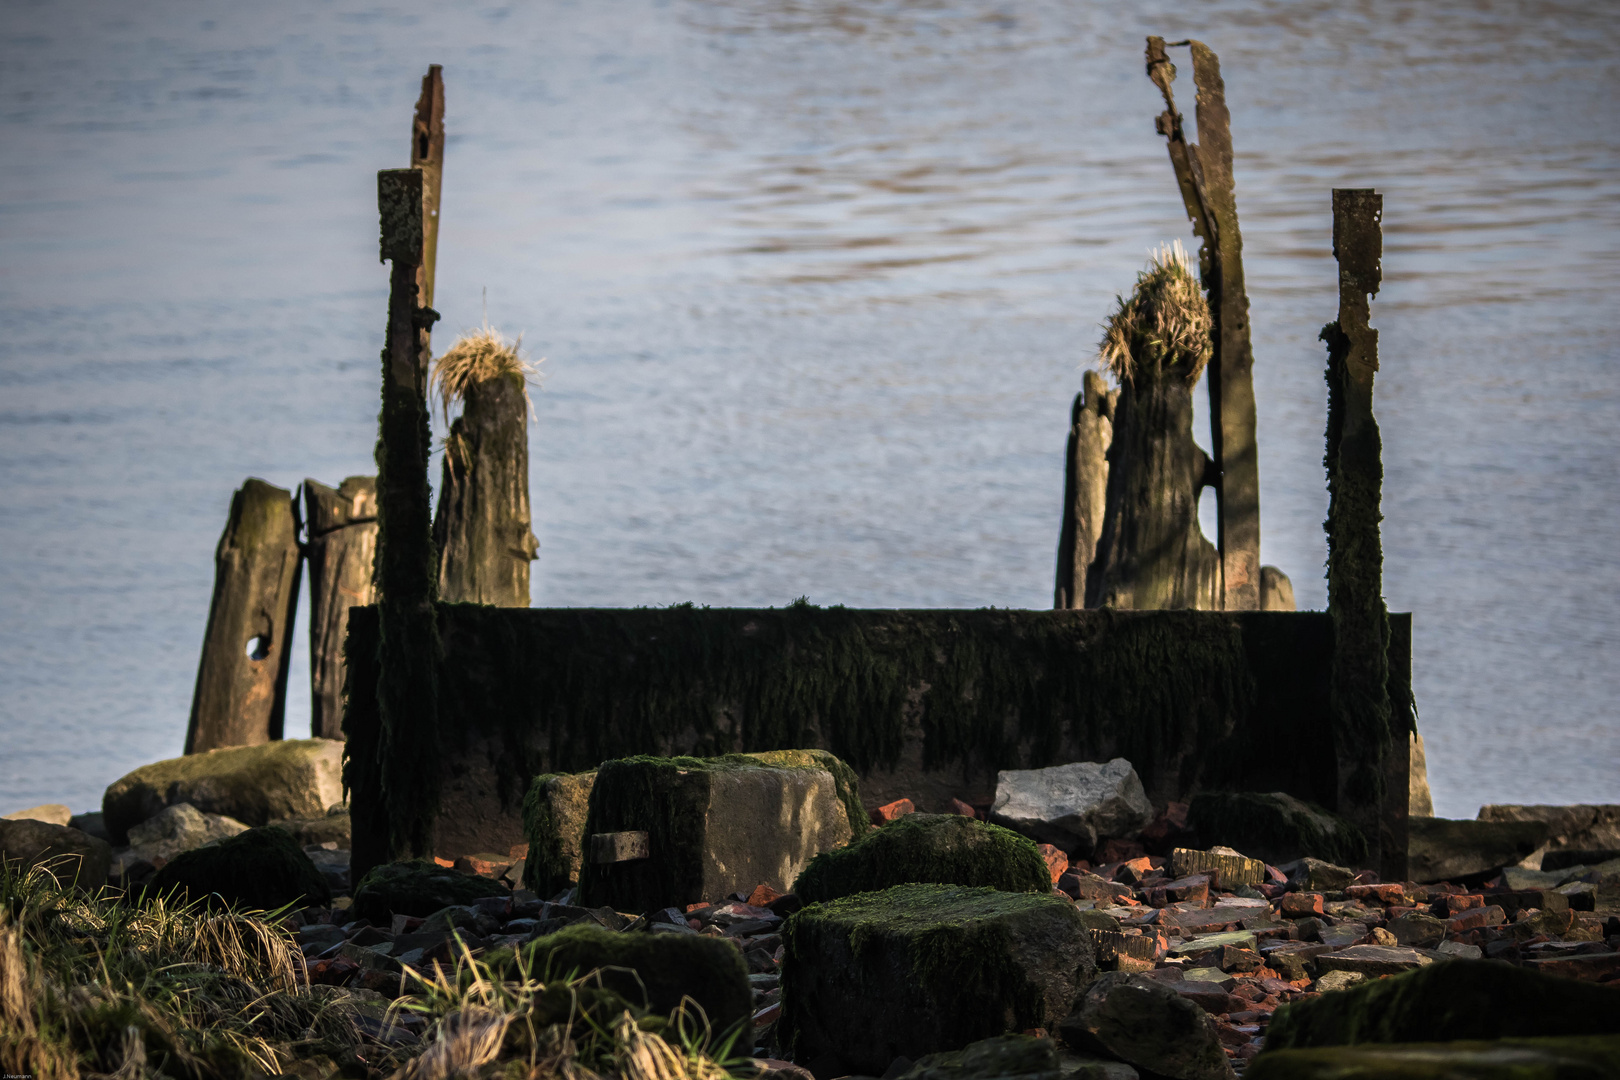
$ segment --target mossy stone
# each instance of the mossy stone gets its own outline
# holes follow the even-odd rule
[[[880,1075],[893,1059],[959,1049],[977,1040],[1038,1027],[1054,1028],[1097,974],[1090,938],[1071,902],[1047,893],[1017,893],[988,888],[926,883],[858,894],[805,907],[784,924],[783,1011],[778,1036],[782,1047],[797,1061],[833,1054],[848,1071]]]
[[[128,773],[106,789],[102,804],[104,825],[115,844],[127,844],[129,828],[156,815],[168,806],[185,802],[204,812],[225,815],[251,826],[262,826],[279,819],[320,817],[344,798],[341,774],[344,744],[334,739],[279,740],[256,746],[224,748],[152,763]]]
[[[1338,993],[1285,1005],[1277,1011],[1267,1031],[1267,1048],[1275,1049],[1341,1046],[1365,1043],[1391,1043],[1564,1035],[1620,1035],[1620,988],[1561,979],[1494,961],[1457,959],[1436,962],[1405,974],[1369,981]]]
[[[585,835],[629,831],[647,832],[650,857],[611,863],[584,862],[580,871],[579,902],[586,906],[608,906],[620,911],[646,911],[712,900],[739,890],[746,894],[763,882],[784,893],[815,854],[847,843],[852,832],[832,774],[820,767],[767,765],[751,755],[734,754],[708,758],[642,756],[603,762],[591,790]]]
[[[440,866],[428,860],[412,860],[375,867],[363,877],[354,891],[353,909],[357,917],[364,918],[374,924],[387,925],[394,913],[424,918],[446,907],[471,904],[481,897],[506,895],[508,890],[498,882]]]
[[[266,826],[249,830],[213,844],[182,853],[159,870],[147,887],[147,895],[166,895],[177,893],[194,901],[216,895],[226,902],[254,909],[268,910],[298,903],[306,905],[326,904],[332,899],[328,883],[291,834],[277,826]]]
[[[750,1020],[751,993],[747,967],[740,950],[729,940],[702,936],[615,932],[582,923],[542,937],[524,947],[532,971],[542,978],[557,978],[573,972],[582,974],[600,969],[601,986],[667,1017],[688,997],[700,1007],[713,1035],[722,1036]]]
[[[1555,1037],[1431,1043],[1417,1043],[1304,1050],[1266,1050],[1253,1061],[1245,1073],[1245,1080],[1600,1080],[1620,1075],[1620,1036],[1561,1036]]]
[[[1322,808],[1282,792],[1203,792],[1192,797],[1189,818],[1203,848],[1224,846],[1276,865],[1309,856],[1353,868],[1366,864],[1368,850],[1365,837],[1351,822]]]
[[[1051,873],[1034,842],[1010,830],[960,815],[910,814],[871,832],[845,847],[816,856],[794,882],[794,890],[807,904],[919,882],[987,887],[1010,892],[1051,892]]]
[[[577,883],[581,872],[583,842],[589,797],[597,774],[593,771],[575,774],[545,774],[535,777],[525,795],[523,809],[524,833],[529,843],[522,885],[544,897],[549,897]]]

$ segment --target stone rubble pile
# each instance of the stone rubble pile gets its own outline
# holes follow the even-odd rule
[[[471,956],[498,967],[520,951],[558,963],[632,970],[653,1007],[672,1009],[684,993],[703,1000],[707,1016],[737,1026],[775,1080],[860,1076],[937,1080],[1026,1075],[1047,1080],[1327,1076],[1322,1047],[1369,1041],[1354,1009],[1421,1015],[1430,999],[1476,996],[1471,1013],[1491,1017],[1507,997],[1547,999],[1579,985],[1578,1030],[1527,1020],[1474,1031],[1440,1018],[1424,1029],[1390,1028],[1376,1043],[1577,1035],[1620,1038],[1620,851],[1614,850],[1615,808],[1491,808],[1477,823],[1414,819],[1413,881],[1389,882],[1310,850],[1356,851],[1355,839],[1335,816],[1283,794],[1211,796],[1154,809],[1127,761],[1005,772],[994,803],[930,805],[909,798],[863,809],[849,769],[823,752],[606,763],[593,773],[538,778],[529,800],[527,851],[389,863],[351,882],[347,810],[320,804],[330,750],[318,745],[257,767],[244,754],[214,756],[224,782],[197,762],[179,770],[150,766],[108,790],[120,810],[118,848],[99,814],[63,818],[60,806],[0,818],[0,855],[29,864],[65,857],[86,886],[175,887],[268,908],[284,904],[312,983],[395,998]],[[292,795],[247,791],[254,770],[291,774]],[[690,806],[699,825],[655,817],[670,800]],[[297,807],[277,819],[265,807]]]

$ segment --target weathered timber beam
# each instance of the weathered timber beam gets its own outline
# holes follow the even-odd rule
[[[1387,773],[1393,754],[1390,671],[1387,653],[1390,627],[1382,592],[1381,509],[1381,439],[1372,406],[1374,376],[1378,368],[1377,331],[1370,327],[1370,300],[1381,284],[1381,196],[1372,190],[1333,190],[1333,249],[1339,265],[1339,318],[1321,331],[1328,348],[1329,405],[1325,460],[1331,501],[1327,520],[1329,608],[1334,628],[1331,705],[1338,778],[1338,810],[1363,829],[1382,872],[1404,874],[1406,786],[1392,790]],[[1404,753],[1398,769],[1405,774]]]
[[[215,581],[184,748],[187,755],[224,747],[257,745],[282,738],[290,643],[296,609],[301,564],[292,493],[251,477],[234,495],[226,526],[217,547]]]
[[[1157,118],[1156,128],[1164,135],[1183,201],[1196,234],[1201,238],[1200,269],[1215,326],[1214,345],[1207,372],[1211,407],[1211,450],[1220,482],[1216,485],[1218,513],[1217,544],[1221,557],[1223,605],[1227,610],[1255,610],[1261,607],[1259,492],[1252,349],[1242,259],[1242,243],[1236,207],[1230,120],[1217,56],[1203,43],[1190,40],[1196,96],[1197,145],[1188,141],[1170,89],[1176,73],[1162,38],[1149,37],[1146,51],[1147,73],[1165,98],[1166,111]]]
[[[436,257],[444,150],[444,88],[441,65],[433,64],[424,77],[412,124],[411,166],[421,170],[423,178],[422,205],[422,247],[417,277],[419,306],[432,308],[435,294]]]
[[[307,537],[305,551],[309,566],[310,648],[312,703],[312,736],[342,740],[342,699],[346,669],[343,653],[350,607],[372,604],[375,597],[373,578],[377,531],[376,478],[356,476],[346,478],[336,490],[309,478],[303,484]]]
[[[382,410],[377,448],[378,534],[375,578],[379,611],[377,706],[381,721],[379,743],[384,764],[377,793],[386,816],[410,818],[436,762],[438,641],[435,619],[436,569],[431,532],[431,493],[427,477],[431,436],[425,390],[429,353],[427,333],[437,313],[419,305],[417,275],[423,247],[422,173],[419,169],[383,170],[378,175],[378,202],[381,227],[381,260],[392,262],[386,343],[383,353]],[[426,849],[429,837],[420,832],[404,839],[417,854]]]

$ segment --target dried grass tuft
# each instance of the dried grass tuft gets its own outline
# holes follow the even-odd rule
[[[532,417],[534,410],[527,386],[538,374],[538,367],[521,358],[522,336],[510,343],[486,321],[482,328],[461,336],[450,349],[435,361],[430,379],[430,394],[437,393],[442,414],[447,424],[450,409],[465,400],[468,391],[472,386],[501,377],[509,378],[521,386]]]
[[[1104,334],[1099,346],[1099,358],[1120,384],[1133,383],[1139,374],[1156,375],[1175,371],[1190,384],[1196,382],[1212,354],[1212,320],[1204,293],[1196,279],[1187,253],[1179,241],[1164,245],[1151,255],[1147,268],[1139,273],[1130,298],[1118,297],[1118,307],[1104,325]]]

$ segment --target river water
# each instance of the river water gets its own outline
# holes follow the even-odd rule
[[[387,272],[376,260],[375,170],[405,165],[410,112],[427,63],[444,64],[449,132],[439,264],[440,347],[487,316],[544,363],[531,438],[537,605],[845,603],[854,606],[1049,606],[1068,408],[1112,302],[1158,243],[1188,235],[1140,59],[1145,34],[1201,38],[1222,56],[1233,124],[1255,339],[1265,559],[1290,573],[1303,606],[1324,606],[1323,325],[1336,311],[1329,189],[1374,186],[1385,194],[1385,286],[1373,309],[1383,348],[1376,403],[1385,438],[1386,597],[1415,616],[1415,684],[1439,813],[1465,817],[1490,801],[1620,801],[1620,349],[1613,330],[1620,273],[1619,25],[1594,4],[1221,1],[1194,5],[975,0],[612,0],[527,4],[7,0],[0,41],[0,808],[60,800],[88,810],[126,769],[180,752],[210,591],[213,551],[233,489],[252,474],[284,486],[371,471]],[[307,660],[300,635],[288,733],[308,729]]]

